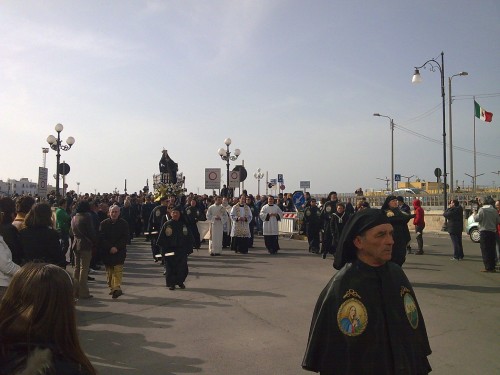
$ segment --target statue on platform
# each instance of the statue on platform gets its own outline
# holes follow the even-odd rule
[[[173,161],[169,156],[167,150],[162,150],[162,156],[159,162],[159,167],[161,175],[161,182],[166,183],[177,184],[177,178],[178,164]]]

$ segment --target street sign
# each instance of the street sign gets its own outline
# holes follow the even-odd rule
[[[58,165],[58,168],[59,174],[64,176],[68,174],[69,174],[70,170],[70,166],[66,163],[64,162]]]
[[[220,189],[221,185],[221,169],[219,168],[205,168],[205,189]]]
[[[47,168],[39,167],[38,186],[38,195],[41,197],[46,197],[47,195],[47,188],[48,170]]]
[[[279,183],[283,183],[284,182],[283,178],[283,174],[278,174],[278,179],[277,179]]]
[[[278,184],[277,183],[277,180],[275,179],[270,179],[270,183],[274,185]]]
[[[442,170],[440,168],[436,168],[434,171],[434,175],[438,178],[440,178],[442,174]]]
[[[401,180],[401,176],[400,174],[396,174],[394,175],[394,179],[396,182],[400,182]]]
[[[293,202],[297,209],[298,209],[302,208],[305,203],[305,196],[303,192],[301,191],[295,191],[292,196]]]
[[[229,172],[229,187],[232,188],[237,188],[239,187],[240,179],[240,172],[238,171],[234,171],[234,170]]]
[[[310,188],[310,181],[300,181],[300,188],[303,189]]]
[[[233,171],[239,171],[240,173],[240,182],[244,182],[247,177],[247,171],[243,165],[238,165],[233,168]]]
[[[280,190],[285,190],[285,185],[283,184],[280,185]]]

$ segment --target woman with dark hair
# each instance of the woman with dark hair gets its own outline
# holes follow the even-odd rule
[[[90,202],[83,200],[77,203],[76,212],[71,221],[71,227],[74,238],[72,245],[72,250],[75,256],[75,260],[74,277],[79,287],[77,290],[77,298],[86,299],[94,297],[89,293],[88,284],[88,276],[92,254],[92,250],[97,244],[97,232],[92,220]]]
[[[28,196],[20,196],[16,201],[16,217],[14,218],[13,225],[20,231],[24,226],[25,217],[31,209],[35,203],[34,197]]]
[[[25,226],[20,232],[20,238],[23,249],[24,261],[40,261],[57,265],[62,267],[66,267],[66,261],[62,249],[58,232],[53,228],[52,213],[51,207],[45,203],[36,203],[27,214],[24,222]]]
[[[80,345],[76,328],[76,322],[72,279],[68,272],[54,265],[43,263],[28,263],[15,274],[0,305],[0,364],[1,374],[16,374],[20,371],[27,374],[89,375],[95,375],[96,371],[84,353]]]
[[[19,232],[16,228],[12,223],[16,215],[15,202],[9,197],[4,197],[0,199],[0,209],[3,213],[3,217],[0,224],[0,234],[3,238],[6,244],[9,248],[11,252],[12,256],[12,261],[17,264],[22,264],[22,248],[21,243],[19,237]]]

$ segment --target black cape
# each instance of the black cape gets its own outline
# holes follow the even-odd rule
[[[431,352],[423,318],[411,285],[401,268],[391,261],[380,267],[371,267],[356,259],[351,263],[347,263],[329,282],[319,296],[313,315],[307,347],[302,365],[304,369],[325,374],[351,374],[376,375],[403,374],[407,375],[428,374],[431,370],[427,357]],[[355,311],[354,317],[348,315],[351,310]]]

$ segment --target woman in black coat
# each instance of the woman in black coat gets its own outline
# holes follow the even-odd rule
[[[60,241],[60,237],[57,231],[53,229],[52,212],[51,207],[45,203],[38,203],[33,206],[26,216],[25,221],[25,227],[20,232],[20,238],[25,262],[34,261],[49,263],[57,265],[65,268],[66,264],[66,260],[62,248]]]
[[[449,205],[443,215],[447,220],[447,230],[449,234],[452,241],[454,252],[452,260],[462,260],[464,256],[462,241],[463,223],[464,225],[463,216],[463,209],[460,205],[459,201],[455,199],[450,201]]]

